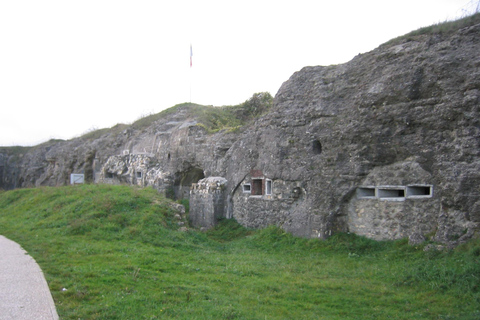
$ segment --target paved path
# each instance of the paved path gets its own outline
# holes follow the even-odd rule
[[[18,244],[0,235],[0,320],[59,320],[50,291],[44,276],[40,268],[33,258],[26,253]]]

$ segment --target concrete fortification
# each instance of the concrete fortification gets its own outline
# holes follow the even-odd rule
[[[86,182],[103,183],[120,183],[154,187],[171,198],[190,198],[190,220],[195,226],[212,227],[219,218],[233,218],[245,226],[258,229],[274,223],[297,236],[325,238],[336,232],[351,232],[380,240],[408,237],[412,243],[424,240],[427,235],[437,241],[455,245],[479,233],[480,223],[480,20],[477,15],[470,24],[448,32],[426,32],[395,39],[342,65],[306,67],[292,75],[281,87],[271,104],[265,103],[267,94],[257,94],[241,108],[233,109],[231,116],[238,119],[240,124],[234,128],[211,130],[198,110],[206,107],[189,104],[176,106],[141,124],[120,125],[67,141],[51,141],[32,148],[0,148],[0,187],[5,189],[39,186],[55,186],[69,184],[71,173],[84,173]]]

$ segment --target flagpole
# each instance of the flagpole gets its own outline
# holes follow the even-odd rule
[[[192,101],[191,97],[192,93],[192,72],[193,60],[192,62],[193,58],[193,53],[192,46],[190,43],[190,105]]]

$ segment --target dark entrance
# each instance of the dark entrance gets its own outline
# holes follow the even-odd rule
[[[188,170],[183,172],[178,172],[175,174],[174,189],[175,198],[178,199],[185,199],[183,198],[189,199],[190,194],[190,190],[192,183],[197,183],[201,179],[205,178],[204,174],[203,169],[199,168],[192,168]]]

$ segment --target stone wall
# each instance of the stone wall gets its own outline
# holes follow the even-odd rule
[[[347,221],[349,230],[354,233],[378,240],[397,239],[422,235],[432,234],[436,231],[439,224],[439,217],[441,210],[441,203],[439,195],[435,194],[432,175],[420,167],[419,163],[407,161],[383,167],[375,168],[363,181],[349,201]]]
[[[300,235],[308,237],[317,237],[324,238],[326,235],[321,232],[319,228],[312,228],[312,225],[318,225],[318,223],[309,224],[311,219],[308,204],[308,194],[304,187],[304,181],[289,181],[278,179],[263,173],[262,170],[256,169],[249,172],[234,190],[230,200],[231,212],[231,216],[237,220],[241,224],[250,228],[263,228],[273,224]],[[299,218],[300,214],[304,217]]]
[[[226,207],[226,179],[219,177],[211,177],[202,179],[197,183],[193,184],[190,193],[190,203],[189,222],[194,226],[200,228],[211,228],[216,225],[218,220],[225,217]]]

